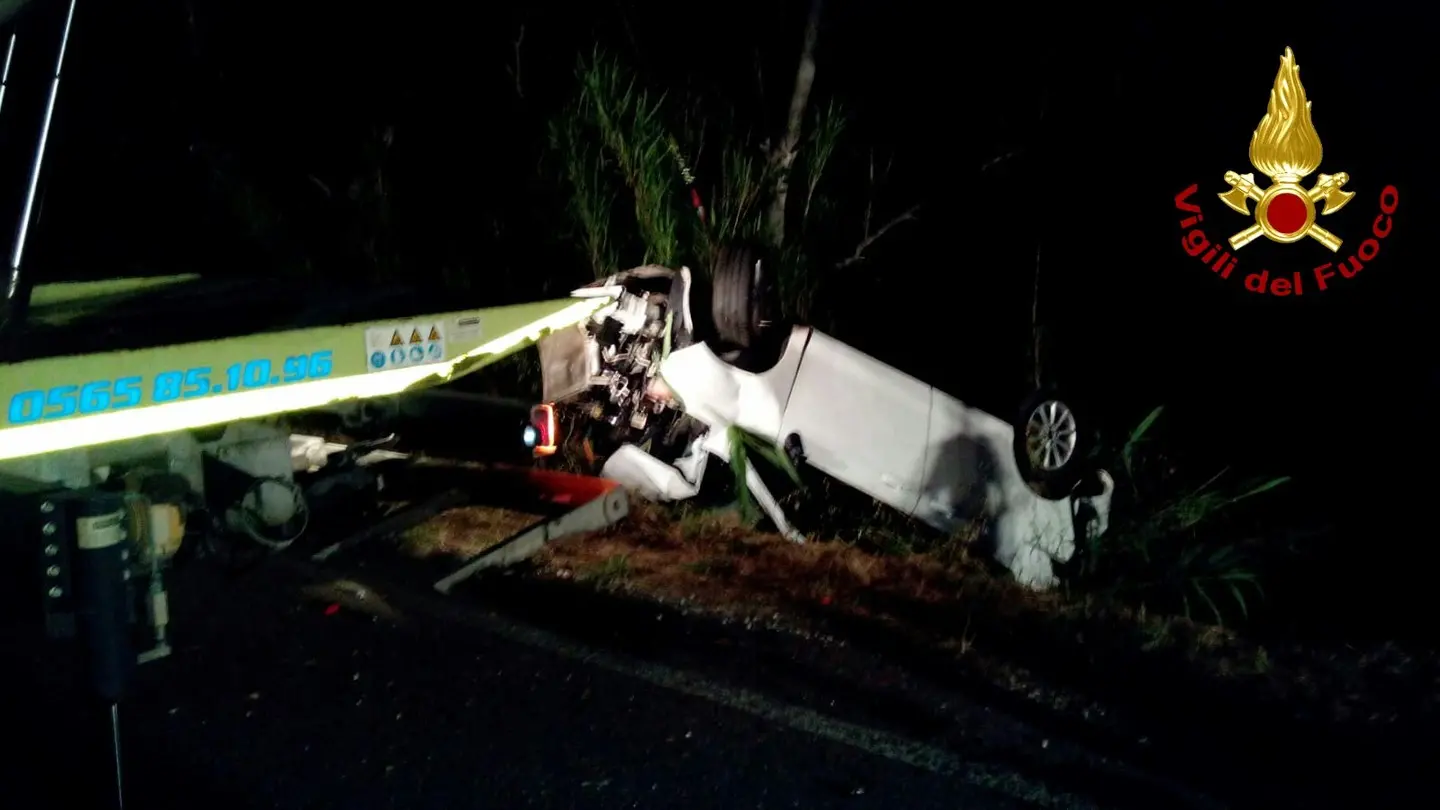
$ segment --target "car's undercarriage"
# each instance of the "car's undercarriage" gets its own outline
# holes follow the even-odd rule
[[[634,444],[660,458],[678,455],[697,426],[688,418],[658,374],[661,361],[671,349],[688,344],[692,338],[682,301],[675,303],[686,278],[665,268],[646,267],[604,280],[590,289],[611,289],[617,293],[616,304],[602,309],[561,341],[542,342],[541,349],[547,399],[556,399],[568,438],[587,443],[587,457],[603,458],[622,445]],[[583,368],[575,367],[582,356]],[[583,350],[575,344],[583,339]]]

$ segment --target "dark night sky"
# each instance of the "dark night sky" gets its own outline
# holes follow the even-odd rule
[[[1180,422],[1214,458],[1248,456],[1259,466],[1333,477],[1398,446],[1399,430],[1360,427],[1429,400],[1436,374],[1427,328],[1433,304],[1431,218],[1433,52],[1421,39],[1434,25],[1400,3],[1310,3],[1262,16],[1243,3],[1193,3],[1174,10],[1044,10],[1017,3],[976,11],[906,0],[872,3],[829,1],[816,94],[835,94],[855,112],[855,141],[897,151],[897,180],[884,204],[896,211],[920,201],[924,217],[878,250],[869,277],[855,279],[849,323],[867,323],[862,346],[964,395],[988,375],[1023,377],[1035,244],[1042,245],[1042,307],[1052,327],[1051,367],[1106,413],[1111,426],[1134,421],[1155,402],[1178,404]],[[297,228],[324,229],[308,174],[337,178],[357,164],[366,133],[394,125],[397,195],[411,201],[397,216],[425,247],[420,262],[463,264],[486,278],[553,275],[555,291],[585,279],[585,268],[530,237],[546,220],[515,224],[517,200],[546,181],[537,162],[544,117],[566,93],[576,57],[599,41],[638,62],[656,82],[698,82],[739,100],[754,97],[757,59],[771,116],[786,102],[805,8],[801,1],[701,4],[537,2],[479,13],[440,3],[311,2],[170,0],[126,5],[82,0],[62,97],[34,266],[49,278],[188,270],[252,273],[262,263],[203,194],[205,173],[193,147],[226,148],[242,171],[266,187]],[[1386,182],[1403,192],[1394,234],[1372,269],[1323,293],[1285,300],[1246,294],[1237,276],[1224,283],[1182,253],[1172,196],[1192,182],[1219,238],[1249,223],[1216,201],[1225,169],[1248,172],[1247,149],[1285,45],[1294,47],[1326,152],[1320,172],[1348,171],[1357,199],[1326,224],[1356,246]],[[33,137],[30,120],[53,49],[48,35],[23,36],[0,129],[7,188]],[[1244,265],[1309,269],[1327,253],[1311,242],[1282,248],[1261,241],[1241,252]],[[505,70],[521,23],[523,100]],[[980,164],[1012,150],[1019,155],[982,175]],[[874,307],[878,295],[905,305]]]

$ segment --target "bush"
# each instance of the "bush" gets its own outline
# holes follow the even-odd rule
[[[1121,447],[1099,452],[1110,456],[1118,483],[1109,532],[1086,543],[1074,584],[1081,588],[1098,591],[1154,609],[1180,612],[1191,618],[1197,612],[1222,625],[1228,617],[1248,618],[1252,599],[1264,597],[1259,575],[1259,541],[1246,538],[1239,507],[1289,482],[1289,477],[1261,478],[1227,486],[1221,483],[1229,471],[1224,469],[1195,485],[1178,476],[1168,458],[1158,450],[1153,435],[1164,411],[1163,406],[1153,409],[1130,433]]]

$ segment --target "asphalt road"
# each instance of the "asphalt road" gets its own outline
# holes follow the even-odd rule
[[[188,573],[175,597],[178,648],[170,659],[142,667],[121,717],[128,808],[522,808],[931,808],[992,810],[1039,806],[1094,806],[1085,801],[1052,801],[1045,785],[990,769],[983,772],[882,730],[840,722],[757,695],[706,684],[702,674],[634,668],[603,652],[553,645],[412,615],[398,626],[371,615],[296,598],[297,579],[269,570],[237,582],[203,569]],[[62,658],[26,656],[7,644],[5,710],[12,748],[1,769],[6,807],[101,807],[111,776],[99,740],[100,717],[81,713]]]

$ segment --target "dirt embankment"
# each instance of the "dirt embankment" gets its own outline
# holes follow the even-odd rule
[[[540,574],[732,616],[781,615],[796,624],[862,622],[947,653],[1013,689],[1039,693],[1046,682],[1077,684],[1096,698],[1133,697],[1144,691],[1208,693],[1298,720],[1383,731],[1397,724],[1440,715],[1440,655],[1397,645],[1261,645],[1232,630],[1061,591],[1035,594],[994,573],[988,563],[959,554],[945,560],[930,554],[882,555],[842,542],[791,543],[776,535],[754,532],[728,513],[682,513],[638,503],[629,521],[612,529],[552,543],[538,560]],[[468,507],[451,511],[412,532],[407,542],[413,553],[475,553],[467,538],[494,537],[501,528],[519,529]],[[1060,704],[1076,703],[1072,691],[1055,689],[1051,701]]]

